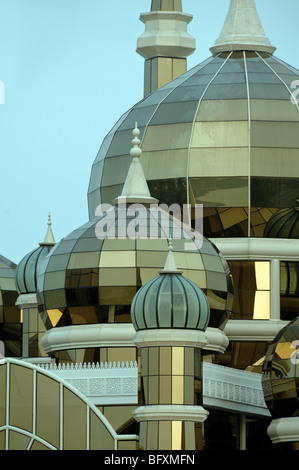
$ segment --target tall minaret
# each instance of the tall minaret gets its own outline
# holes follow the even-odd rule
[[[210,308],[206,297],[199,287],[183,276],[177,268],[170,242],[168,255],[164,269],[157,277],[140,288],[133,300],[131,308],[132,323],[136,331],[133,342],[141,350],[141,386],[143,402],[133,413],[134,418],[140,423],[139,444],[141,450],[202,450],[202,424],[209,414],[202,406],[202,395],[203,383],[201,350],[207,342],[206,331],[210,316]]]
[[[192,21],[192,16],[182,12],[182,4],[181,0],[152,0],[151,8],[151,12],[141,14],[140,19],[145,25],[145,32],[138,38],[137,47],[137,51],[145,60],[145,71],[144,94],[146,96],[184,73],[187,69],[187,57],[195,51],[196,44],[194,39],[187,31],[188,24]]]
[[[231,0],[229,10],[226,19],[219,37],[216,41],[214,46],[210,49],[213,54],[224,52],[242,50],[264,52],[272,54],[277,49],[272,46],[269,40],[266,36],[256,9],[255,0]]]

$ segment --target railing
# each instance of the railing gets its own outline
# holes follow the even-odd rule
[[[129,404],[138,404],[138,366],[137,362],[118,363],[66,364],[61,365],[51,364],[41,364],[40,367],[59,376],[77,389],[96,405]],[[226,409],[236,412],[271,417],[265,403],[260,374],[235,369],[204,362],[203,367],[203,405],[207,407]]]

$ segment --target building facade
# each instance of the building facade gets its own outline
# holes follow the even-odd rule
[[[299,298],[299,220],[297,187],[299,180],[299,106],[292,93],[292,83],[299,79],[299,72],[274,55],[275,49],[265,34],[253,0],[232,0],[220,35],[211,49],[211,57],[187,71],[187,58],[195,49],[195,41],[187,31],[192,16],[184,13],[181,0],[152,0],[150,12],[140,15],[146,31],[137,40],[137,52],[145,59],[144,78],[144,97],[121,117],[105,138],[92,166],[88,192],[89,216],[86,223],[56,243],[49,218],[45,240],[16,266],[4,258],[0,258],[1,324],[2,358],[0,362],[0,449],[123,450],[256,450],[295,449],[299,446],[297,349],[299,342],[298,310]],[[198,207],[202,209],[202,225],[198,231]]]

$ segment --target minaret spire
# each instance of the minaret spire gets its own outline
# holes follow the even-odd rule
[[[187,71],[187,57],[193,53],[196,46],[194,38],[187,32],[187,28],[193,17],[182,12],[182,0],[152,0],[151,8],[151,12],[141,14],[140,19],[145,25],[145,32],[138,38],[137,45],[137,51],[145,60],[145,72],[144,95],[146,96]]]
[[[276,48],[272,46],[269,40],[266,36],[258,14],[254,0],[231,0],[229,10],[219,38],[216,41],[214,46],[210,49],[213,54],[222,52],[246,50],[249,51],[265,52],[273,54]]]
[[[51,215],[49,212],[48,217],[48,226],[44,241],[39,245],[55,245],[55,240],[51,226],[52,226]]]

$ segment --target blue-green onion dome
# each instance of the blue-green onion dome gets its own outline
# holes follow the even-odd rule
[[[173,264],[173,268],[169,268],[173,258],[172,252],[170,250],[164,270],[155,278],[146,284],[138,291],[133,300],[131,307],[131,316],[133,325],[136,331],[148,329],[188,329],[205,331],[208,325],[210,316],[210,307],[207,298],[201,289],[194,283],[182,275]]]
[[[39,272],[40,266],[43,261],[52,249],[55,244],[55,241],[51,227],[51,220],[49,214],[48,227],[44,242],[39,244],[39,246],[32,251],[23,258],[18,265],[15,274],[15,282],[18,293],[21,294],[35,293],[37,289],[37,277]]]

